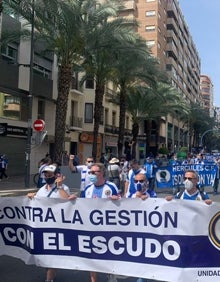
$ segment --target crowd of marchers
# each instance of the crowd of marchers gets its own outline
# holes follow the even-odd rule
[[[218,156],[204,156],[203,154],[193,155],[188,155],[186,159],[178,159],[174,153],[169,160],[163,158],[155,158],[151,155],[146,158],[146,162],[142,165],[135,159],[129,161],[125,158],[119,159],[113,156],[107,161],[101,158],[100,161],[95,163],[92,156],[87,157],[84,164],[79,164],[77,156],[73,155],[66,155],[65,165],[68,165],[72,173],[81,173],[80,193],[75,194],[71,194],[69,188],[64,184],[65,176],[61,174],[60,168],[58,163],[53,163],[48,156],[39,162],[39,172],[38,191],[35,193],[29,193],[28,196],[31,200],[36,197],[64,198],[68,200],[74,200],[78,197],[85,198],[107,198],[113,201],[119,200],[123,197],[128,198],[140,198],[144,200],[157,197],[155,189],[155,170],[162,165],[193,164],[199,163],[214,162],[218,167],[214,189],[216,194],[218,190],[220,159]],[[213,203],[209,198],[208,194],[198,188],[198,173],[194,170],[186,170],[184,174],[184,189],[173,195],[168,195],[166,198],[167,202],[173,199],[190,200],[200,200],[209,205]],[[46,274],[46,282],[53,282],[56,275],[56,268],[48,268]],[[107,282],[116,282],[118,276],[107,273]],[[90,275],[91,282],[98,282],[98,277],[96,272],[91,272]],[[147,280],[139,277],[136,282],[146,282]]]

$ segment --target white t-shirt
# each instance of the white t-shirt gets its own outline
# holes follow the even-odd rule
[[[35,196],[36,197],[42,197],[59,198],[63,198],[60,196],[59,189],[57,189],[55,184],[54,183],[51,190],[46,189],[47,185],[47,184],[43,186],[37,191],[37,192]],[[70,191],[68,186],[64,184],[62,184],[62,188],[64,189],[66,193],[70,195]],[[52,192],[50,191],[53,190]]]
[[[85,165],[78,165],[77,167],[76,165],[77,172],[80,172],[81,174],[81,181],[80,190],[83,191],[84,191],[85,187],[89,185],[90,183],[91,185],[91,183],[88,172],[90,171],[90,168]]]

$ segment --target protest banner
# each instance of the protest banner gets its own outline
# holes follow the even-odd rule
[[[140,199],[122,199],[115,201],[107,199],[78,199],[72,202],[59,199],[45,198],[31,200],[26,197],[2,197],[0,201],[0,255],[7,255],[19,258],[27,264],[34,264],[44,267],[51,267],[63,269],[72,269],[110,273],[127,276],[139,277],[172,282],[176,281],[180,282],[191,281],[216,282],[220,280],[220,238],[219,234],[220,218],[220,204],[214,203],[210,206],[201,201],[174,200],[169,202],[164,199],[150,198],[144,201]]]
[[[185,171],[189,169],[194,170],[198,173],[199,177],[199,181],[198,185],[201,187],[207,186],[213,186],[214,184],[217,168],[218,167],[214,164],[190,164],[186,165],[175,165],[163,167],[158,168],[156,171],[156,182],[157,188],[166,188],[183,187],[184,175]]]

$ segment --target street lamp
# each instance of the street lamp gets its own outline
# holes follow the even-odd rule
[[[30,165],[31,147],[32,127],[32,114],[33,94],[33,76],[34,56],[34,22],[35,4],[34,0],[32,0],[32,4],[31,23],[31,30],[30,49],[30,62],[29,81],[29,86],[28,105],[28,113],[27,132],[27,139],[25,157],[26,157],[25,170],[25,187],[29,188],[30,186]]]

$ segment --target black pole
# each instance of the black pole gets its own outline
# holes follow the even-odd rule
[[[27,133],[27,138],[26,149],[25,156],[26,154],[25,173],[25,187],[29,188],[30,186],[30,163],[31,147],[32,127],[32,114],[33,94],[33,76],[34,56],[34,17],[35,9],[34,0],[32,0],[32,4],[31,23],[31,30],[30,49],[30,63],[29,82],[29,86],[28,105],[28,114]]]

